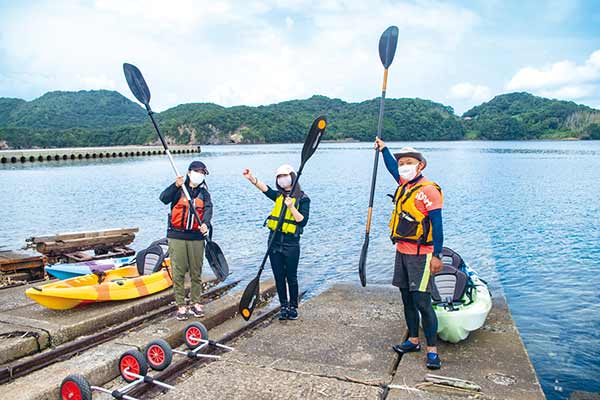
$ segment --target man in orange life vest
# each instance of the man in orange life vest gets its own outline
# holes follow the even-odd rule
[[[205,246],[204,237],[208,234],[213,208],[210,195],[205,180],[208,171],[206,165],[200,161],[193,161],[188,168],[187,177],[179,176],[174,183],[169,186],[161,193],[160,198],[162,202],[171,206],[171,212],[169,216],[167,235],[173,275],[173,283],[176,303],[178,307],[176,318],[180,320],[186,320],[190,316],[203,317],[204,313],[200,300],[202,285],[201,277]],[[191,277],[191,306],[186,308],[184,281],[188,269]],[[184,194],[182,187],[185,184],[201,220],[200,224],[196,219]]]
[[[382,140],[377,137],[375,144],[383,156],[386,167],[399,185],[394,196],[394,208],[390,222],[391,238],[396,248],[396,256],[393,280],[392,284],[400,289],[404,306],[405,318],[409,332],[409,338],[403,343],[393,346],[394,350],[400,353],[420,351],[419,334],[419,313],[427,344],[426,366],[430,369],[440,369],[441,363],[436,347],[437,335],[437,318],[432,306],[431,293],[431,275],[441,271],[443,264],[441,258],[443,247],[443,234],[442,215],[443,197],[441,189],[437,184],[426,179],[421,173],[428,164],[423,154],[410,147],[406,147],[393,155]]]

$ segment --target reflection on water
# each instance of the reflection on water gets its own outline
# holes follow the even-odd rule
[[[445,196],[444,218],[446,245],[455,249],[489,282],[494,293],[504,292],[547,396],[552,399],[566,398],[573,389],[600,391],[598,356],[600,352],[600,281],[598,277],[600,250],[600,179],[600,142],[433,142],[408,144],[423,150],[428,158],[427,176],[442,185]],[[155,156],[138,158],[0,166],[0,200],[4,212],[0,234],[0,247],[21,248],[26,237],[57,232],[136,226],[141,228],[133,247],[139,248],[164,235],[167,209],[158,199],[158,195],[173,179],[167,158]],[[324,143],[306,166],[301,184],[311,199],[311,217],[302,241],[300,277],[303,286],[312,296],[338,280],[358,280],[356,269],[364,232],[373,153],[370,143]],[[202,156],[210,171],[208,181],[215,205],[215,239],[224,250],[235,278],[250,279],[255,273],[265,251],[267,232],[262,225],[272,203],[241,177],[242,168],[249,167],[262,179],[272,184],[274,168],[285,162],[298,166],[301,144],[287,145],[204,146]],[[390,283],[395,252],[388,238],[387,224],[392,205],[385,194],[395,191],[394,181],[380,164],[368,262],[369,282]],[[176,155],[176,161],[182,172],[196,155]],[[407,143],[390,144],[393,150]]]

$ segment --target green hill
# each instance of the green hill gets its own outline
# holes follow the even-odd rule
[[[200,143],[219,143],[233,141],[256,143],[298,142],[302,141],[311,122],[320,114],[326,115],[329,121],[327,135],[329,139],[343,139],[372,140],[376,128],[379,105],[379,98],[359,103],[350,103],[322,96],[314,96],[308,99],[288,101],[272,105],[255,107],[239,106],[226,108],[212,104],[203,103],[182,105],[165,111],[158,115],[162,127],[168,135],[185,141],[192,136]],[[423,140],[460,139],[464,137],[464,131],[460,119],[454,115],[452,108],[426,100],[414,99],[387,99],[386,104],[385,132],[387,140],[400,140],[419,138]]]
[[[384,139],[401,141],[420,140],[451,140],[472,139],[513,140],[574,137],[600,139],[600,111],[570,102],[546,99],[526,93],[512,93],[499,96],[466,112],[460,119],[451,107],[424,99],[387,99],[384,126]],[[356,103],[351,103],[322,96],[314,96],[308,99],[287,101],[275,104],[255,107],[244,106],[224,107],[210,103],[183,104],[156,114],[160,126],[171,142],[201,144],[242,143],[274,143],[302,141],[309,125],[316,116],[323,114],[328,117],[327,139],[371,141],[375,133],[379,108],[379,98]],[[14,148],[84,146],[100,146],[155,143],[157,138],[143,108],[115,91],[50,92],[30,102],[18,99],[0,98],[0,141]]]
[[[525,92],[500,95],[488,102],[475,107],[463,114],[463,118],[468,138],[498,140],[551,139],[571,138],[592,139],[600,139],[600,111],[568,101],[553,100],[535,96]]]
[[[0,98],[0,126],[5,126],[10,124],[10,115],[15,109],[24,104],[27,103],[25,100],[13,98]]]
[[[2,125],[7,126],[26,128],[59,129],[82,128],[96,129],[111,126],[143,123],[145,116],[145,112],[140,106],[115,91],[99,90],[93,91],[63,92],[59,91],[49,92],[32,101],[15,103],[13,108],[8,114],[6,119],[2,119]]]

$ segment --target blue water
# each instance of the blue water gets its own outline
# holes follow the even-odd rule
[[[551,399],[565,399],[573,389],[600,392],[600,175],[600,141],[586,142],[432,142],[411,144],[425,152],[429,162],[425,175],[441,184],[445,194],[444,218],[446,245],[453,248],[490,283],[493,292],[505,294],[546,395]],[[26,237],[60,232],[136,226],[141,228],[133,247],[141,248],[164,234],[167,210],[158,199],[159,192],[172,181],[172,173],[165,157],[0,166],[0,202],[3,212],[0,234],[0,246],[20,248]],[[312,200],[310,221],[303,239],[300,273],[303,288],[314,296],[336,281],[357,280],[356,266],[363,236],[373,155],[372,146],[367,143],[323,144],[307,165],[301,183]],[[249,166],[263,181],[272,182],[275,168],[282,163],[299,164],[300,145],[255,145],[251,146],[204,146],[202,157],[210,169],[208,181],[215,205],[215,239],[224,250],[235,277],[247,280],[253,276],[264,253],[267,234],[261,224],[273,204],[240,176],[242,169]],[[380,162],[368,265],[369,282],[390,283],[394,252],[388,238],[387,225],[391,204],[385,193],[393,193],[396,185]],[[182,171],[196,155],[179,155],[175,160]]]

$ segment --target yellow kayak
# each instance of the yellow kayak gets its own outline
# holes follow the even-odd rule
[[[85,275],[30,288],[25,292],[28,297],[45,307],[56,310],[70,309],[83,304],[98,302],[134,299],[159,292],[172,286],[172,280],[168,270],[164,268],[156,272],[146,275],[139,275],[137,266],[130,266],[107,271],[101,278],[95,274]]]

